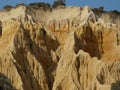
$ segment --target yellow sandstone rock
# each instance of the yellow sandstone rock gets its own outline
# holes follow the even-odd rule
[[[120,86],[119,81],[120,83],[120,33],[119,26],[118,22],[114,24],[110,22],[108,24],[107,21],[99,17],[87,6],[85,8],[75,7],[64,7],[52,8],[52,11],[49,10],[45,11],[41,9],[27,8],[27,6],[21,6],[21,5],[13,9],[8,12],[0,10],[0,71],[0,87],[10,90],[70,90],[119,90]]]

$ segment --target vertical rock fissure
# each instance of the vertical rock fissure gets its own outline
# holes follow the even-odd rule
[[[120,42],[119,39],[119,34],[118,33],[116,34],[117,38],[117,45],[118,47]]]
[[[2,22],[0,20],[0,38],[2,35]]]

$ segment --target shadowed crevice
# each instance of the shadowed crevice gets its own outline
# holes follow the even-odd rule
[[[2,22],[0,20],[0,38],[2,35]]]
[[[16,90],[13,86],[10,80],[7,76],[2,73],[0,73],[0,90]]]
[[[114,83],[112,83],[111,88],[111,90],[120,90],[120,80],[119,80]]]
[[[74,35],[75,43],[74,50],[76,54],[77,52],[78,54],[79,50],[84,50],[84,51],[89,53],[91,57],[98,57],[99,60],[102,56],[102,54],[103,52],[101,47],[102,47],[102,43],[100,47],[98,40],[97,36],[96,36],[92,30],[93,29],[88,26],[86,26],[83,33],[80,35],[81,37],[80,39],[76,34]]]

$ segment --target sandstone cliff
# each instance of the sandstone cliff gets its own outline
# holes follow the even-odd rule
[[[6,89],[13,90],[72,90],[120,90],[120,83],[119,85],[120,79],[120,39],[119,20],[118,23],[107,22],[98,16],[87,6],[83,8],[77,7],[61,7],[45,9],[39,8],[40,9],[28,6],[20,5],[18,7],[14,8],[9,11],[1,10],[0,13],[0,19],[1,23],[0,24],[0,73],[8,78],[9,84],[6,86],[2,84],[0,79],[0,86]],[[0,77],[4,80],[4,78]]]
[[[113,10],[115,11],[101,11],[93,9],[94,13],[99,17],[103,19],[106,23],[110,23],[117,24],[119,25],[120,21],[120,12]]]

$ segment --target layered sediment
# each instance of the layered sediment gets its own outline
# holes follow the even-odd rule
[[[30,7],[22,5],[17,6],[19,7],[14,8],[9,11],[1,10],[0,13],[0,22],[1,20],[0,27],[0,73],[8,78],[9,82],[8,86],[3,85],[0,80],[0,85],[4,88],[14,90],[12,89],[21,90],[119,90],[120,86],[119,81],[120,83],[120,39],[119,20],[114,22],[111,16],[108,18],[109,14],[105,15],[106,16],[99,14],[99,15],[94,12],[87,6],[83,8],[77,7],[72,7],[68,6],[53,8],[46,9]],[[119,13],[118,16],[119,19]]]

